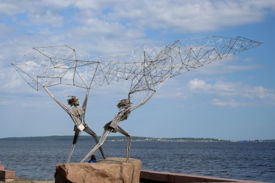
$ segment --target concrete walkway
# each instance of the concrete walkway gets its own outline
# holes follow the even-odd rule
[[[13,180],[0,181],[0,183],[8,183],[6,182],[15,183],[53,183],[56,181],[52,180],[35,180],[29,179],[15,178],[17,179]]]

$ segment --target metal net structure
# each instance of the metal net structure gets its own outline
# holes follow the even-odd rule
[[[139,55],[133,55],[106,57],[99,57],[92,60],[82,60],[77,58],[76,50],[66,45],[59,46],[39,47],[33,49],[34,51],[27,61],[16,64],[12,64],[18,73],[26,82],[29,85],[36,90],[40,90],[42,86],[52,87],[58,85],[68,85],[83,88],[95,88],[99,87],[123,80],[128,80],[131,84],[129,91],[130,94],[139,93],[149,93],[153,90],[157,90],[166,80],[188,71],[199,68],[205,65],[222,60],[238,53],[252,48],[261,45],[262,43],[241,37],[229,38],[213,36],[200,39],[191,39],[182,41],[178,40],[164,47],[158,47],[147,50]]]
[[[26,61],[14,64],[12,64],[16,71],[26,82],[30,86],[37,91],[44,88],[57,103],[70,114],[73,120],[78,126],[80,130],[87,129],[85,125],[80,125],[86,122],[78,117],[72,117],[74,112],[58,102],[56,98],[51,94],[48,88],[61,85],[82,88],[87,90],[85,101],[81,110],[85,116],[86,105],[90,89],[94,89],[111,84],[122,82],[128,82],[129,86],[126,99],[122,99],[118,105],[120,110],[113,120],[105,125],[103,134],[99,142],[82,160],[82,163],[103,144],[110,132],[119,132],[128,137],[127,150],[127,158],[129,158],[130,144],[130,135],[119,126],[118,123],[127,119],[128,115],[134,110],[148,102],[165,81],[189,71],[199,68],[212,63],[218,62],[241,52],[261,45],[262,43],[242,37],[230,38],[215,36],[196,39],[178,40],[173,42],[166,46],[147,49],[140,53],[121,56],[113,56],[97,57],[93,59],[79,59],[76,50],[66,45],[34,48],[32,54],[29,55]],[[68,160],[71,157],[74,147],[74,143],[72,149]],[[75,139],[77,139],[78,134],[76,130]],[[92,133],[96,140],[96,133]]]
[[[33,48],[32,56],[28,56],[27,61],[17,64],[12,64],[18,73],[26,82],[29,85],[34,89],[38,91],[44,86],[48,87],[52,87],[58,85],[66,85],[73,86],[86,89],[91,88],[99,87],[103,85],[109,84],[115,80],[123,78],[127,78],[127,72],[131,72],[131,68],[127,67],[128,64],[124,64],[122,65],[118,63],[114,64],[109,62],[103,62],[101,57],[96,58],[91,61],[78,59],[77,56],[76,50],[66,45],[60,46],[54,46]],[[121,73],[125,73],[123,77]],[[112,72],[115,70],[117,72]]]
[[[197,69],[206,65],[223,60],[236,54],[241,52],[252,48],[261,45],[262,43],[255,41],[242,37],[228,38],[216,36],[208,37],[207,38],[199,39],[180,40],[173,42],[165,47],[156,49],[152,49],[148,51],[144,51],[143,56],[143,62],[140,63],[130,79],[131,83],[129,94],[133,95],[139,93],[144,93],[146,98],[153,91],[158,90],[165,81],[169,79],[194,69]]]

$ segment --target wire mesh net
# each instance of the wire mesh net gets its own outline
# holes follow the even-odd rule
[[[26,82],[29,85],[37,91],[43,86],[50,87],[58,85],[68,85],[83,88],[94,88],[99,87],[123,80],[130,81],[129,95],[142,95],[144,99],[154,91],[155,91],[168,79],[183,73],[223,59],[238,53],[262,44],[262,43],[241,37],[229,38],[213,36],[200,39],[192,39],[181,41],[176,41],[164,47],[158,47],[147,49],[142,53],[123,56],[119,56],[99,57],[92,60],[82,60],[77,58],[78,56],[76,50],[66,45],[43,47],[34,48],[27,61],[13,65],[17,72]]]

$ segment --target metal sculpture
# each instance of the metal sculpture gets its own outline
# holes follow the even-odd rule
[[[130,135],[118,125],[122,121],[126,120],[131,112],[148,102],[165,81],[183,73],[226,58],[254,47],[261,45],[262,43],[241,37],[229,38],[214,36],[206,38],[200,39],[193,39],[182,41],[176,41],[165,47],[158,47],[143,52],[142,59],[134,54],[128,57],[114,57],[98,58],[94,61],[76,60],[75,50],[71,49],[75,56],[60,57],[60,52],[49,57],[49,53],[40,48],[35,49],[41,54],[48,58],[46,62],[40,61],[37,71],[41,71],[41,67],[44,68],[42,73],[29,75],[24,69],[34,70],[36,69],[29,69],[31,65],[38,65],[36,64],[14,65],[16,69],[27,82],[31,86],[36,89],[40,87],[44,88],[55,101],[63,108],[49,91],[48,88],[57,85],[69,85],[87,89],[86,98],[88,97],[90,88],[99,87],[103,85],[107,85],[116,81],[126,80],[131,83],[127,98],[120,100],[117,105],[119,112],[115,115],[113,119],[104,126],[104,131],[99,141],[95,138],[97,143],[92,150],[80,161],[83,162],[98,149],[100,149],[104,158],[104,155],[101,147],[110,133],[119,132],[127,137],[127,160],[129,160],[131,139]],[[76,124],[76,128],[81,131],[84,127],[79,126],[79,121],[72,118]],[[85,99],[80,113],[86,109]],[[80,122],[85,124],[85,119]],[[124,62],[126,58],[128,62]]]
[[[114,118],[104,126],[104,131],[98,143],[81,161],[82,163],[99,148],[100,148],[105,141],[110,132],[114,133],[119,132],[127,137],[127,160],[129,159],[131,138],[129,134],[118,125],[121,121],[126,120],[131,112],[148,102],[165,81],[183,73],[223,59],[245,50],[261,45],[262,43],[247,39],[242,37],[228,38],[214,36],[209,38],[199,39],[195,39],[187,41],[175,41],[158,52],[151,52],[149,53],[144,51],[144,58],[143,62],[139,64],[134,73],[127,79],[131,81],[131,84],[127,99],[122,99],[117,105],[120,111],[116,114]],[[132,97],[140,93],[144,93],[144,98],[139,101],[136,105],[132,106]]]

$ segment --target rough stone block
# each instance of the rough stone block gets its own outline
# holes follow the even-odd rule
[[[87,183],[85,182],[94,183],[102,182],[107,183],[139,183],[140,176],[141,162],[140,160],[130,158],[127,163],[125,158],[108,158],[95,163],[77,163],[59,164],[56,166],[55,181],[57,183],[65,182],[80,183]]]
[[[11,179],[15,179],[15,171],[5,170],[0,170],[0,180]]]

